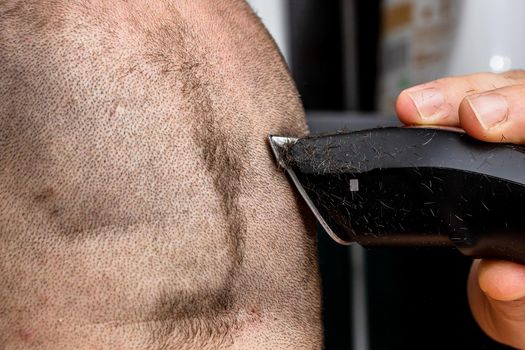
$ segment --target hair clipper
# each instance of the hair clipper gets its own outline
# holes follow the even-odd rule
[[[488,143],[476,140],[461,131],[444,128],[391,127],[313,137],[300,138],[270,136],[270,144],[280,165],[286,170],[294,184],[322,226],[333,239],[342,244],[358,243],[364,246],[454,246],[466,255],[478,258],[491,258],[511,260],[525,264],[525,194],[525,147],[507,144]]]

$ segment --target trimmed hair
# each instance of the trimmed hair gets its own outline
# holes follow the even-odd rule
[[[149,348],[168,348],[173,341],[186,348],[227,345],[233,341],[233,335],[243,324],[236,313],[242,294],[239,276],[243,271],[250,216],[246,207],[255,186],[266,192],[267,175],[257,178],[257,167],[267,171],[269,155],[262,132],[290,132],[298,136],[306,132],[302,109],[292,82],[275,45],[245,1],[218,1],[209,5],[209,18],[202,18],[180,9],[177,2],[81,0],[0,0],[0,163],[5,167],[0,172],[7,180],[0,184],[0,202],[7,198],[16,210],[9,218],[9,227],[0,234],[19,241],[21,254],[31,254],[25,246],[38,247],[46,244],[63,250],[94,245],[102,249],[81,252],[109,260],[93,265],[98,268],[109,262],[117,266],[144,268],[139,273],[148,274],[148,266],[139,265],[138,252],[132,251],[119,262],[116,243],[128,240],[138,247],[142,243],[156,255],[150,259],[168,259],[164,262],[147,260],[153,272],[163,273],[155,300],[146,300],[142,306],[115,298],[121,325],[133,325],[149,332]],[[307,254],[297,279],[315,285],[315,246],[313,237],[301,237],[305,241],[296,254]],[[11,283],[16,286],[16,276],[6,273]]]

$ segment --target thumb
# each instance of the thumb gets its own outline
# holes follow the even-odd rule
[[[484,260],[474,262],[470,275],[468,289],[470,305],[474,316],[481,328],[490,336],[500,342],[521,349],[525,349],[525,266],[505,261]]]

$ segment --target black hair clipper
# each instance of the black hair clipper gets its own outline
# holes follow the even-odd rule
[[[478,258],[493,258],[510,260],[525,264],[525,147],[513,145],[481,142],[458,130],[440,128],[392,127],[304,138],[270,136],[270,144],[280,165],[285,168],[299,192],[328,234],[336,241],[342,244],[358,243],[364,246],[455,246],[466,255]]]

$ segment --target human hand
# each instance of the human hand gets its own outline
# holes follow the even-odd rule
[[[396,108],[399,117],[406,125],[435,125],[460,127],[473,137],[482,140],[492,142],[507,142],[525,144],[525,71],[512,71],[501,74],[483,73],[457,77],[445,78],[413,87],[402,92],[398,98]],[[468,282],[468,293],[470,306],[474,316],[481,327],[488,335],[498,341],[517,348],[525,349],[525,266],[505,261],[485,260],[478,260],[473,263]]]

